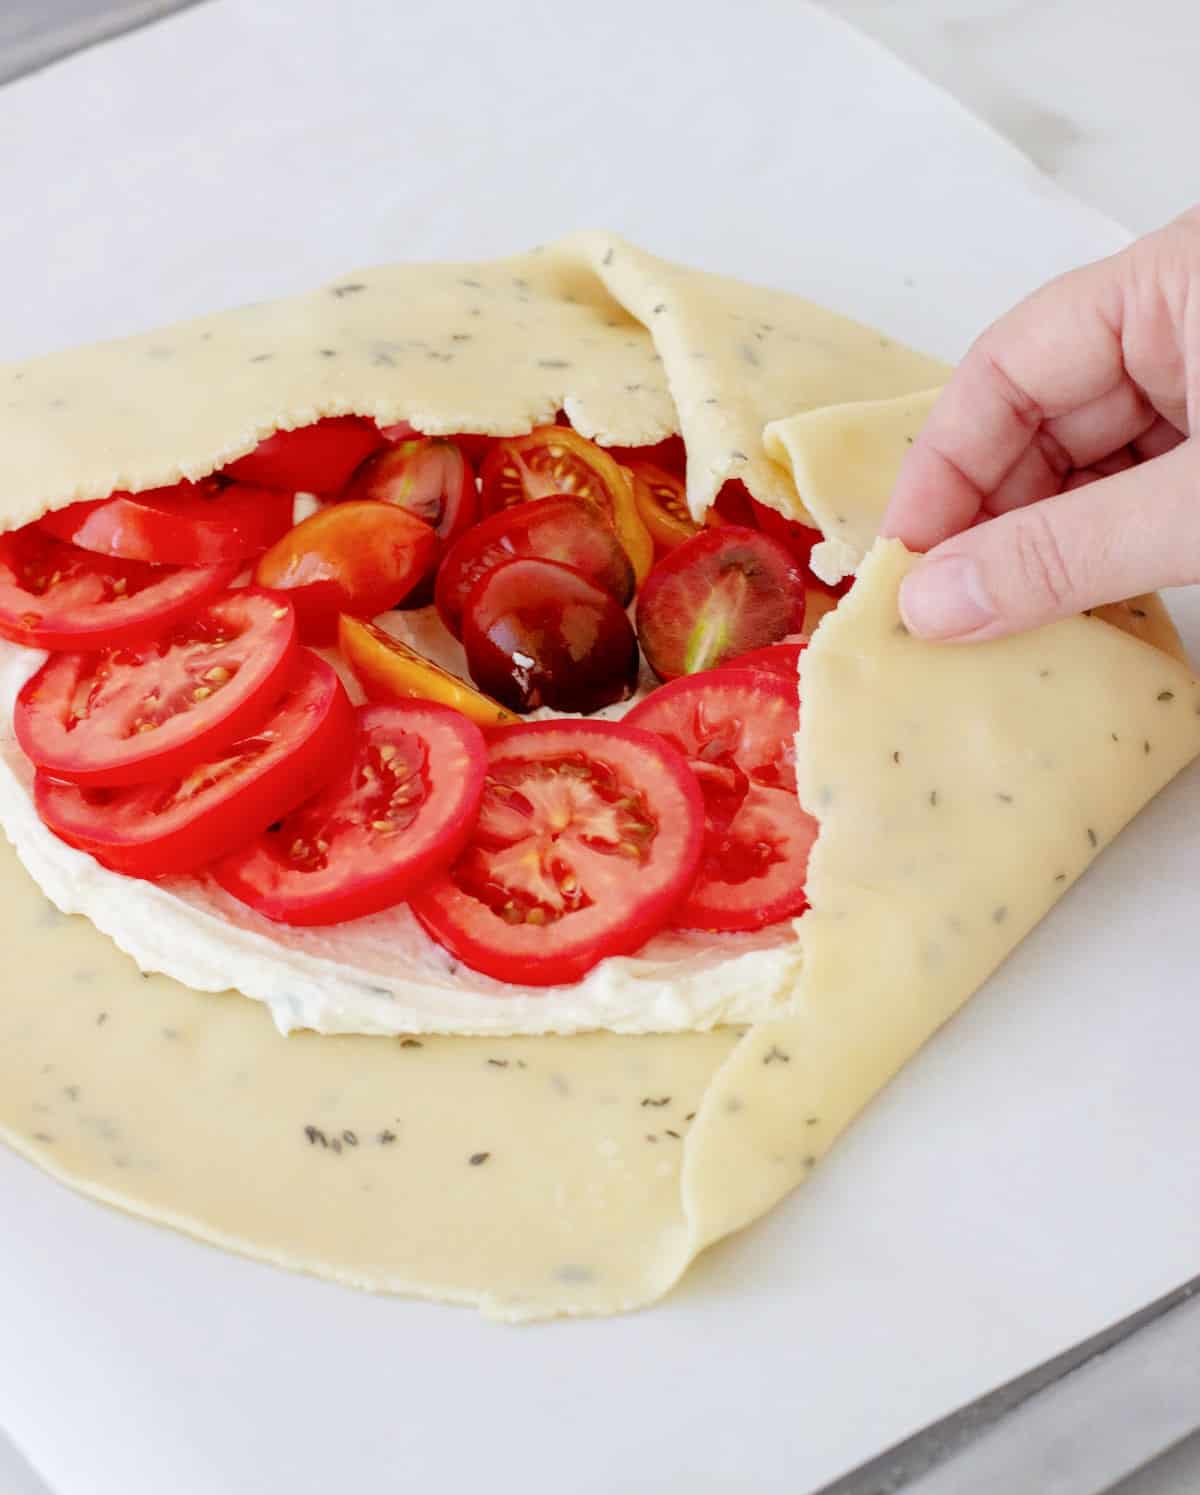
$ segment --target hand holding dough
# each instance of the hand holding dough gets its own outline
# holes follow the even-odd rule
[[[1200,207],[1109,259],[1074,271],[1046,285],[983,333],[953,376],[902,467],[882,531],[932,555],[906,580],[901,596],[904,619],[913,632],[929,639],[990,639],[1160,587],[1200,581],[1200,451],[1187,437],[1200,379],[1191,306],[1200,282],[1200,212]]]

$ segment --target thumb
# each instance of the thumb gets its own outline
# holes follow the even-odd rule
[[[978,640],[995,638],[1155,589],[1200,581],[1200,446],[1188,440],[1161,457],[988,520],[936,546],[905,579],[900,592],[901,613],[910,632],[927,639]]]

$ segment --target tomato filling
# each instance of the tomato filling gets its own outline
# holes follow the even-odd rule
[[[807,564],[817,533],[762,506],[739,482],[727,483],[704,527],[687,510],[685,449],[677,437],[647,449],[601,448],[560,421],[518,437],[428,437],[406,422],[386,428],[352,415],[273,435],[211,479],[71,505],[0,539],[0,636],[52,651],[20,693],[13,725],[36,769],[35,804],[58,836],[126,875],[156,877],[195,871],[270,920],[303,925],[343,922],[406,902],[430,935],[467,966],[503,982],[542,986],[577,981],[602,959],[634,952],[661,929],[759,930],[804,911],[807,861],[817,826],[797,803],[793,751],[807,589],[835,605]],[[436,598],[450,669],[372,621],[400,604],[424,609]],[[535,708],[588,715],[633,693],[642,657],[662,681],[621,720],[519,721]],[[354,711],[331,666],[297,646],[299,639],[336,647],[370,704]],[[315,513],[293,525],[294,494],[319,494]],[[248,563],[257,585],[226,590]]]

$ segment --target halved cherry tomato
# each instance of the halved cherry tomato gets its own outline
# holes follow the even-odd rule
[[[463,454],[453,442],[439,438],[418,438],[390,445],[368,457],[353,474],[342,496],[348,500],[372,499],[393,504],[427,523],[444,544],[449,545],[478,519],[479,505],[474,473]]]
[[[755,668],[779,675],[795,684],[798,678],[799,658],[807,646],[807,639],[771,645],[737,655],[719,668],[724,669],[736,669]]]
[[[393,702],[409,699],[430,700],[454,708],[484,728],[517,723],[519,718],[499,703],[374,624],[344,614],[339,618],[338,633],[339,648],[370,701]]]
[[[612,446],[605,449],[622,465],[632,466],[639,463],[649,463],[675,477],[681,479],[685,478],[687,455],[683,437],[677,434],[667,437],[655,444],[637,447],[623,446]]]
[[[662,680],[700,672],[727,662],[748,649],[763,647],[803,628],[805,604],[804,573],[783,545],[755,530],[730,524],[703,530],[661,559],[644,585],[638,601],[638,635],[649,665]]]
[[[75,504],[48,514],[39,522],[44,530],[85,550],[157,564],[200,566],[247,559],[259,555],[292,527],[292,494],[239,484],[225,485],[207,481],[199,483],[184,482],[135,494],[120,492],[108,499]]]
[[[607,451],[567,427],[546,425],[524,436],[500,440],[485,460],[480,472],[483,513],[490,514],[528,500],[572,493],[595,504],[611,522],[632,563],[639,584],[653,565],[653,543],[636,507],[631,482]]]
[[[14,731],[25,755],[51,775],[89,786],[118,786],[179,775],[260,726],[286,687],[295,660],[295,617],[287,601],[252,589],[227,593],[143,643],[87,654],[54,653],[20,690],[14,713]]]
[[[35,804],[42,819],[62,841],[92,854],[102,864],[125,875],[147,878],[191,872],[229,853],[317,792],[335,771],[354,741],[354,712],[334,669],[311,652],[301,649],[289,685],[269,717],[257,730],[179,776],[124,788],[82,788],[37,771],[34,787]]]
[[[727,493],[734,496],[726,501],[726,513],[749,511],[752,518],[748,521],[787,547],[804,568],[808,587],[822,592],[835,599],[845,595],[853,583],[854,577],[850,576],[833,585],[826,583],[816,576],[811,567],[811,551],[823,538],[820,530],[789,518],[752,497],[741,483],[734,480],[725,484],[718,499],[718,505]]]
[[[676,680],[656,690],[630,712],[625,722],[657,732],[685,756],[698,778],[705,799],[706,829],[703,864],[694,886],[676,921],[679,927],[718,930],[756,930],[802,912],[807,905],[805,886],[809,851],[819,828],[796,799],[794,739],[799,713],[796,685],[759,669],[730,667]]]
[[[351,759],[322,791],[243,849],[216,864],[212,875],[229,893],[271,920],[296,925],[322,925],[365,916],[397,903],[438,875],[462,850],[475,824],[487,766],[487,752],[481,730],[459,713],[441,705],[417,701],[358,707],[356,744]]]
[[[571,566],[610,593],[623,608],[632,600],[635,583],[633,568],[612,527],[593,505],[577,497],[566,496],[528,501],[500,511],[482,520],[452,546],[439,566],[435,587],[435,600],[441,620],[456,637],[462,636],[463,608],[475,584],[493,567],[516,556],[548,560]]]
[[[672,550],[698,532],[701,527],[692,519],[687,506],[685,483],[682,479],[649,462],[635,459],[624,464],[631,477],[637,507],[659,554]]]
[[[534,558],[510,557],[486,573],[471,592],[464,608],[463,643],[471,675],[480,687],[515,711],[526,712],[546,707],[563,712],[590,713],[627,698],[636,687],[639,659],[637,639],[626,613],[610,594],[573,568]]]
[[[236,562],[196,568],[172,568],[101,556],[53,538],[35,524],[0,536],[0,636],[28,646],[52,650],[89,650],[135,642],[168,627],[228,586],[239,569]]]
[[[289,430],[281,430],[260,442],[253,451],[229,464],[224,473],[238,481],[293,492],[302,491],[325,495],[340,492],[357,466],[386,440],[374,422],[357,416],[323,418],[314,424]]]
[[[425,575],[435,556],[438,541],[430,527],[401,508],[375,501],[363,500],[336,504],[318,511],[297,525],[260,558],[255,573],[256,584],[286,594],[296,609],[301,636],[307,642],[322,644],[335,640],[339,612],[371,618],[399,603]]]
[[[671,919],[695,878],[702,846],[703,805],[693,777],[681,757],[658,736],[620,723],[548,721],[501,730],[491,740],[487,779],[477,827],[468,847],[450,871],[413,895],[412,910],[433,937],[465,964],[499,980],[539,986],[578,980],[604,957],[632,953]]]

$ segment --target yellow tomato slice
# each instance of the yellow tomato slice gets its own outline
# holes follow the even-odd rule
[[[370,701],[391,702],[408,698],[430,700],[453,708],[483,727],[510,725],[522,719],[467,682],[433,662],[373,623],[342,614],[339,619],[338,642],[342,653]]]
[[[661,551],[672,550],[700,531],[699,527],[691,517],[686,500],[686,488],[683,480],[646,460],[632,459],[623,464],[631,476],[638,511],[657,548]]]

